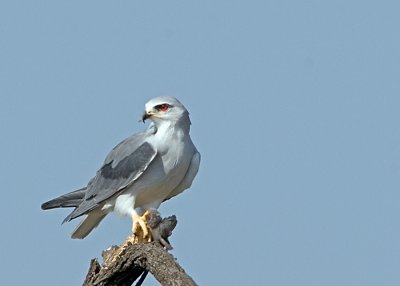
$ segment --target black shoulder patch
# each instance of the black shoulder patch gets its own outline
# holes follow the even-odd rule
[[[112,165],[113,161],[110,162],[102,167],[100,171],[102,176],[107,179],[118,179],[122,178],[125,179],[129,178],[133,174],[135,174],[144,169],[154,155],[155,151],[149,143],[145,142],[138,148],[134,152],[123,159],[113,168]]]

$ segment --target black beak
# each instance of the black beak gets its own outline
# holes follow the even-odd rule
[[[143,124],[145,121],[146,120],[151,117],[151,114],[145,113],[144,113],[142,117]]]

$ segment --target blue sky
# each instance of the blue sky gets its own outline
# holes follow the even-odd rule
[[[59,225],[69,210],[41,211],[39,204],[58,195],[86,185],[113,146],[126,137],[145,128],[139,121],[145,101],[155,96],[169,95],[178,97],[190,111],[192,122],[192,137],[202,155],[201,169],[191,189],[160,207],[164,215],[176,214],[179,222],[172,238],[173,253],[184,268],[201,285],[399,285],[400,245],[399,207],[400,149],[400,33],[399,3],[392,1],[170,1],[1,1],[0,6],[0,144],[2,162],[0,169],[2,185],[0,285],[81,285],[91,258],[98,257],[102,250],[113,244],[120,244],[130,233],[130,220],[111,215],[84,241],[71,240],[69,236],[77,222]],[[150,278],[145,285],[156,285]]]

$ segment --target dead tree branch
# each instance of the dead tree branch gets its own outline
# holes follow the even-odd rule
[[[90,264],[90,267],[83,286],[120,286],[131,285],[146,271],[151,273],[161,285],[176,286],[184,285],[187,286],[196,285],[192,278],[186,274],[182,267],[176,261],[173,256],[169,253],[160,245],[156,242],[149,243],[129,244],[117,258],[112,260],[116,253],[121,250],[115,246],[103,252],[103,259],[104,263],[101,267],[96,259],[93,259]]]
[[[155,241],[150,243],[135,241],[135,244],[129,239],[120,247],[114,246],[102,252],[103,262],[102,267],[96,259],[91,260],[90,266],[85,280],[83,286],[131,286],[135,280],[140,279],[138,283],[140,285],[149,271],[161,285],[170,286],[192,286],[196,284],[190,276],[186,274],[182,267],[177,263],[175,259],[166,249],[172,249],[168,239],[176,225],[176,217],[174,216],[162,219],[157,211],[150,211],[146,219],[147,224]]]

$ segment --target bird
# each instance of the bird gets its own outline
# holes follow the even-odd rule
[[[104,163],[93,178],[88,182],[87,186],[60,196],[42,204],[41,208],[45,210],[57,208],[74,208],[72,212],[64,219],[63,224],[79,217],[85,216],[72,233],[70,238],[77,239],[84,239],[109,213],[114,212],[122,216],[126,216],[132,218],[132,233],[137,236],[142,230],[143,237],[148,237],[149,233],[144,216],[146,210],[153,209],[157,210],[162,203],[180,194],[190,187],[199,170],[201,156],[191,139],[190,134],[191,121],[188,110],[177,98],[164,96],[151,99],[145,105],[145,111],[141,119],[143,122],[150,120],[149,126],[143,131],[130,136],[114,147],[106,157]]]

